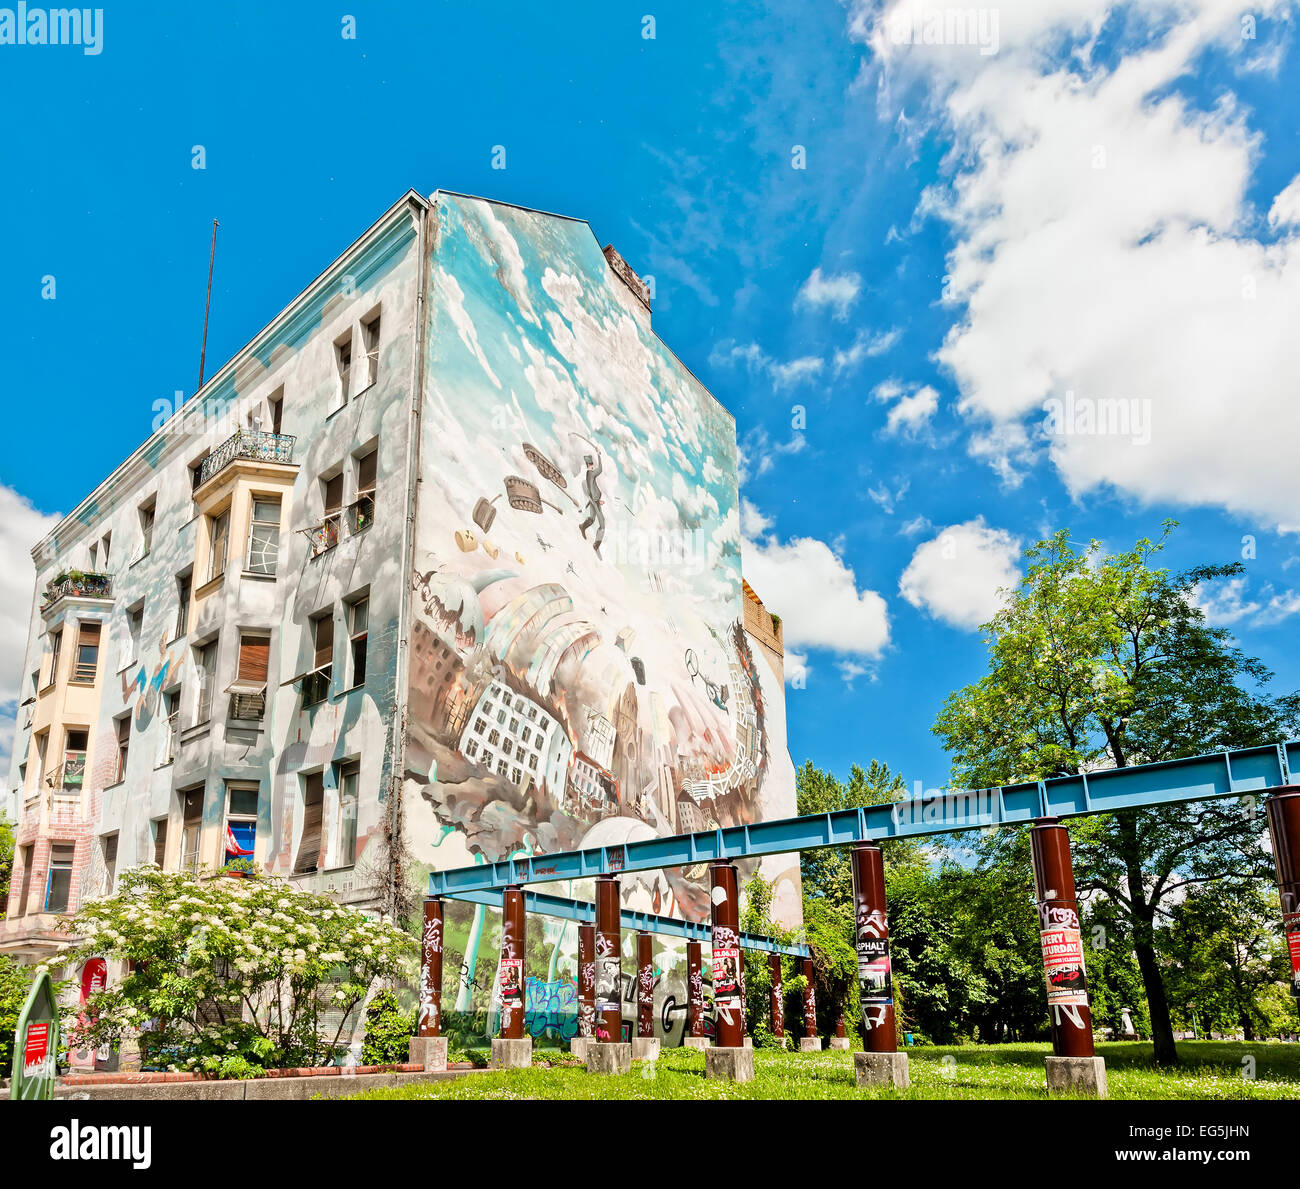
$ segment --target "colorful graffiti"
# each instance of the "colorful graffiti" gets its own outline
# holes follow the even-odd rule
[[[579,1019],[577,986],[572,980],[562,979],[547,982],[531,976],[526,979],[525,1000],[525,1030],[531,1037],[539,1038],[549,1033],[563,1041],[568,1041],[578,1034]]]

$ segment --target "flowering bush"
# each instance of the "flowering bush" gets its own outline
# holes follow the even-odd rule
[[[130,963],[123,982],[92,995],[74,1032],[77,1045],[95,1047],[137,1035],[145,1066],[201,1070],[225,1076],[255,1076],[266,1068],[327,1064],[335,1054],[350,1015],[375,982],[399,979],[407,972],[418,947],[412,938],[386,921],[373,920],[324,896],[297,890],[281,879],[251,874],[241,879],[216,878],[141,866],[122,873],[115,896],[87,903],[65,927],[83,939],[77,958],[96,954]]]

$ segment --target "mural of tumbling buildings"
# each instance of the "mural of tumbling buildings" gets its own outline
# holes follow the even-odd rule
[[[795,814],[794,770],[786,748],[781,628],[741,578],[735,422],[652,331],[648,286],[581,221],[441,191],[426,199],[410,191],[181,408],[159,412],[153,434],[35,548],[37,579],[8,788],[17,811],[17,852],[0,951],[37,961],[65,942],[53,932],[58,915],[107,892],[129,864],[214,870],[235,858],[378,910],[418,894],[428,870]],[[627,905],[705,920],[709,906],[702,872],[685,870],[624,881]],[[799,923],[796,858],[764,859],[782,921]]]

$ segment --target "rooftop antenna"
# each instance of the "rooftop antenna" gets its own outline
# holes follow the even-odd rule
[[[205,368],[206,345],[210,304],[212,279],[215,256],[215,246],[217,230],[219,222],[214,218],[213,223],[212,238],[206,300],[198,386],[199,390],[203,387]]]

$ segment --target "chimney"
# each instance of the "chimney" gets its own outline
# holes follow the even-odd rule
[[[649,313],[651,307],[649,287],[628,264],[611,243],[602,250],[612,270],[631,291]]]

